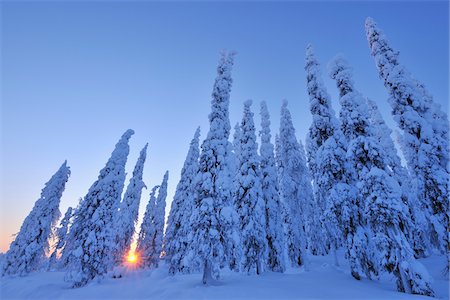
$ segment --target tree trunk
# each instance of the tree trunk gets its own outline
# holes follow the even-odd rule
[[[208,259],[206,259],[204,263],[203,276],[203,281],[202,279],[203,284],[205,284],[209,283],[211,278],[212,278],[211,273],[211,267]]]
[[[331,252],[332,250],[334,261],[334,265],[337,267],[339,267],[339,263],[337,253],[337,248],[335,244],[336,243],[332,243],[331,248],[332,246]]]

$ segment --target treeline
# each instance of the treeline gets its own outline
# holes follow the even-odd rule
[[[229,103],[232,81],[233,53],[222,53],[212,94],[209,130],[200,146],[200,128],[195,132],[182,170],[164,232],[165,209],[168,177],[166,173],[160,186],[153,187],[138,236],[137,250],[142,268],[157,268],[162,256],[169,267],[169,274],[203,272],[203,284],[218,278],[223,267],[251,274],[260,274],[266,270],[282,272],[289,266],[308,268],[308,256],[332,254],[337,265],[336,249],[344,248],[354,278],[376,279],[385,272],[395,275],[398,291],[433,296],[431,278],[417,259],[428,256],[436,251],[447,255],[449,219],[448,189],[449,175],[448,118],[421,83],[413,77],[399,61],[398,54],[372,19],[367,18],[365,26],[368,42],[380,76],[388,92],[393,116],[401,133],[399,144],[407,165],[403,166],[391,136],[392,131],[383,120],[376,103],[363,95],[356,87],[351,68],[345,58],[338,56],[328,65],[329,76],[336,81],[341,109],[337,116],[323,82],[319,63],[311,46],[307,46],[305,66],[310,108],[313,121],[309,129],[305,147],[297,138],[286,100],[282,105],[279,131],[272,142],[269,114],[265,101],[260,106],[261,123],[259,133],[255,126],[251,100],[245,102],[242,119],[234,128],[233,139],[230,143]],[[101,276],[121,265],[130,248],[135,230],[143,184],[142,177],[147,145],[142,150],[122,200],[125,177],[125,166],[129,150],[128,141],[134,132],[129,129],[120,139],[105,167],[76,209],[69,208],[57,229],[53,230],[59,217],[59,202],[70,172],[65,162],[49,181],[4,258],[2,275],[26,274],[44,267],[67,270],[66,278],[73,287],[83,286],[97,276]],[[57,242],[49,259],[45,258],[51,233],[56,233]],[[258,148],[257,135],[261,141]]]

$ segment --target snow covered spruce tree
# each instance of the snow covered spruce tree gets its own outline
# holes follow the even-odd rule
[[[196,189],[195,191],[196,184],[195,180],[198,172],[199,144],[200,129],[198,127],[190,144],[189,150],[181,172],[180,180],[177,186],[171,206],[167,224],[164,247],[166,254],[166,260],[169,264],[169,274],[173,275],[178,272],[187,273],[191,271],[187,262],[186,256],[189,248],[191,246],[192,232],[191,215],[192,217]]]
[[[45,185],[41,192],[41,196],[36,202],[31,212],[25,219],[15,239],[11,244],[3,259],[2,269],[1,272],[2,276],[9,275],[19,275],[23,276],[42,267],[46,252],[49,251],[49,239],[51,235],[52,228],[60,217],[59,205],[63,191],[70,175],[70,169],[65,161],[58,170]]]
[[[72,244],[68,248],[69,253],[68,258],[69,270],[66,275],[65,279],[71,283],[72,287],[80,287],[85,285],[97,276],[102,276],[112,269],[114,264],[113,256],[114,250],[114,242],[115,228],[114,223],[124,186],[125,176],[125,166],[129,152],[129,147],[128,142],[134,131],[129,129],[122,136],[116,145],[105,167],[101,170],[97,180],[93,184],[86,195],[77,208],[74,214],[74,219],[69,234],[69,239]]]
[[[114,255],[115,265],[121,265],[130,248],[135,230],[135,226],[138,219],[138,213],[142,190],[145,186],[145,185],[142,179],[148,144],[146,144],[140,153],[140,155],[133,171],[132,176],[128,185],[122,201],[119,206],[119,210],[116,214],[115,227],[116,227],[115,234],[115,244]]]
[[[57,258],[58,252],[62,250],[64,248],[66,241],[66,237],[69,229],[70,221],[73,215],[73,208],[69,207],[64,215],[63,219],[60,222],[60,226],[56,229],[55,236],[57,242],[55,248],[52,253],[49,260],[49,269],[56,267],[57,263]]]
[[[252,100],[249,100],[244,103],[244,109],[243,118],[240,126],[241,132],[237,159],[239,168],[236,177],[235,207],[239,217],[239,227],[242,243],[241,270],[250,274],[254,273],[259,274],[263,272],[266,261],[267,254],[267,250],[265,206],[261,183],[262,178],[259,166],[259,159],[257,151],[256,132],[253,117],[254,115],[251,109]]]
[[[358,268],[352,268],[352,275],[358,278],[360,273],[364,273],[370,278],[372,273],[376,275],[383,271],[391,273],[396,277],[398,291],[432,296],[434,293],[431,287],[430,278],[423,266],[415,260],[413,251],[402,230],[403,226],[409,222],[408,207],[401,201],[401,190],[397,180],[391,173],[388,167],[387,154],[375,137],[374,131],[370,124],[369,112],[364,98],[354,87],[350,68],[343,57],[337,57],[330,65],[330,73],[332,78],[336,80],[340,95],[340,99],[342,108],[341,115],[342,124],[349,140],[347,155],[347,166],[350,171],[349,175],[357,189],[356,200],[356,207],[359,211],[359,226],[353,239],[354,250],[349,251],[355,253],[355,258]]]
[[[413,77],[399,61],[399,53],[393,49],[384,34],[377,26],[373,19],[367,17],[365,26],[369,47],[374,58],[381,78],[390,95],[389,101],[394,119],[398,124],[403,133],[401,140],[403,144],[402,149],[415,186],[418,197],[424,210],[428,212],[431,226],[429,236],[431,244],[443,253],[447,253],[449,246],[448,232],[449,224],[449,171],[448,167],[449,159],[449,124],[447,116],[429,94],[423,85]]]
[[[307,259],[307,244],[306,227],[307,210],[312,196],[312,192],[310,182],[305,184],[304,178],[307,177],[307,169],[306,162],[302,157],[301,149],[295,135],[295,130],[292,123],[291,115],[287,107],[287,100],[282,103],[280,123],[279,148],[278,158],[279,166],[280,195],[286,209],[287,235],[286,239],[288,255],[290,261],[293,266],[300,266],[305,264]]]
[[[271,271],[278,272],[283,272],[285,269],[285,260],[284,256],[285,246],[282,218],[282,205],[279,194],[278,177],[274,154],[274,147],[271,142],[270,121],[269,113],[265,102],[261,102],[261,129],[260,134],[261,138],[260,155],[260,165],[262,180],[262,189],[265,206],[266,226],[266,234],[268,246],[267,266]]]
[[[231,73],[234,54],[223,53],[217,69],[217,77],[214,85],[211,104],[212,110],[209,116],[210,128],[206,138],[201,145],[201,153],[199,161],[199,169],[197,190],[193,220],[193,259],[192,264],[200,267],[203,271],[203,284],[209,283],[211,279],[219,278],[219,269],[229,264],[232,269],[237,268],[238,261],[239,239],[236,227],[238,221],[232,203],[233,177],[235,173],[230,167],[231,160],[230,156],[231,144],[228,140],[230,131],[229,112],[229,99],[232,82]]]
[[[161,184],[158,188],[158,196],[153,200],[156,187],[152,190],[149,206],[155,201],[153,211],[150,209],[151,225],[147,227],[148,229],[141,227],[141,231],[143,234],[144,241],[143,245],[146,249],[141,249],[138,241],[138,252],[141,256],[146,257],[146,267],[151,267],[158,268],[160,259],[163,248],[164,232],[164,228],[165,212],[167,192],[168,178],[168,171],[166,171]],[[142,232],[143,228],[145,232]]]
[[[156,209],[156,198],[155,194],[160,187],[159,185],[153,187],[150,194],[150,198],[145,211],[138,238],[137,242],[136,251],[140,257],[140,267],[144,268],[148,268],[152,266],[151,255],[150,255],[154,250],[154,239],[156,230],[154,221],[155,217]]]
[[[331,249],[334,254],[336,249],[340,246],[342,239],[344,224],[342,218],[342,204],[331,198],[333,189],[344,188],[341,184],[345,184],[345,156],[346,146],[345,139],[340,130],[340,125],[332,108],[329,94],[327,92],[322,80],[319,63],[314,54],[313,46],[308,45],[306,51],[306,62],[305,69],[307,76],[307,85],[310,102],[310,108],[313,120],[308,132],[306,147],[308,159],[308,163],[313,179],[315,197],[318,208],[315,215],[320,218],[320,230],[316,230],[315,241],[320,246],[320,240],[325,241],[324,246]],[[334,255],[336,264],[338,263],[336,255]],[[325,233],[323,237],[320,232]]]
[[[316,255],[326,254],[323,229],[321,227],[320,214],[321,212],[315,199],[312,187],[312,178],[308,168],[305,149],[301,140],[299,140],[300,156],[300,165],[305,167],[304,170],[304,174],[301,178],[301,187],[303,187],[303,195],[305,202],[304,212],[305,222],[305,231],[307,239],[307,249],[309,253]]]
[[[153,266],[158,267],[161,255],[163,249],[164,233],[165,213],[167,193],[168,179],[169,174],[167,170],[164,175],[163,180],[159,189],[157,198],[156,199],[156,206],[154,222],[155,224],[154,251],[150,255]]]
[[[408,205],[409,211],[413,222],[410,224],[413,228],[404,228],[403,231],[412,245],[415,252],[416,256],[421,257],[426,256],[430,248],[428,234],[428,222],[415,193],[411,183],[411,179],[407,170],[404,166],[401,165],[401,160],[394,145],[394,143],[391,137],[392,131],[386,124],[382,117],[377,105],[374,101],[367,99],[367,103],[370,116],[370,123],[373,128],[376,139],[385,150],[386,154],[386,161],[393,173],[393,175],[401,186],[401,193],[402,201]]]

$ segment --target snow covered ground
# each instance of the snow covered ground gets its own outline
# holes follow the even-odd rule
[[[163,266],[157,270],[147,271],[140,271],[130,270],[120,279],[107,278],[99,282],[93,282],[82,288],[72,289],[63,281],[64,273],[60,272],[50,272],[34,273],[27,277],[7,278],[1,278],[0,299],[7,299],[135,299],[139,298],[156,299],[428,299],[433,299],[426,297],[401,293],[395,291],[395,283],[393,278],[384,278],[379,281],[371,281],[364,279],[358,282],[350,276],[346,263],[341,256],[342,268],[336,268],[332,266],[330,257],[312,257],[309,271],[298,269],[288,270],[285,274],[281,274],[268,272],[260,276],[250,276],[223,271],[221,280],[210,286],[202,286],[200,274],[168,276],[167,268]],[[449,280],[441,273],[445,262],[445,256],[433,256],[422,261],[434,278],[434,288],[438,298],[447,300],[449,296]]]

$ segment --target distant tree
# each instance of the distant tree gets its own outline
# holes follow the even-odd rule
[[[49,250],[49,239],[52,230],[60,216],[59,206],[62,194],[65,188],[65,185],[70,175],[70,169],[65,161],[58,170],[45,185],[42,190],[40,198],[36,202],[31,212],[25,219],[15,239],[11,244],[9,249],[4,255],[1,272],[2,276],[11,275],[19,275],[23,276],[42,267],[42,264],[46,254]]]
[[[146,144],[140,153],[140,155],[133,171],[133,173],[127,188],[122,201],[119,206],[119,210],[116,215],[115,226],[115,245],[114,254],[115,264],[118,265],[122,264],[130,248],[135,230],[135,226],[138,219],[138,213],[142,190],[145,186],[145,185],[142,179],[148,144]]]
[[[443,253],[447,253],[449,246],[448,232],[449,220],[449,153],[449,124],[447,115],[433,99],[422,84],[412,76],[400,62],[398,57],[399,53],[393,49],[384,34],[377,26],[373,19],[367,17],[365,25],[368,42],[381,78],[390,95],[389,102],[392,108],[392,114],[403,133],[401,140],[403,144],[402,149],[422,207],[429,215],[430,229],[429,239],[431,244]]]
[[[261,102],[261,129],[260,133],[261,139],[260,154],[261,158],[260,165],[262,176],[262,188],[265,205],[266,225],[266,234],[268,246],[268,251],[267,266],[271,271],[282,272],[286,269],[284,256],[285,246],[283,228],[283,221],[281,213],[282,209],[282,205],[279,193],[278,177],[274,153],[274,147],[271,141],[270,122],[269,113],[265,102]]]
[[[154,219],[155,219],[156,207],[156,191],[161,187],[158,185],[153,187],[150,194],[150,198],[145,211],[138,238],[137,242],[136,251],[140,257],[140,267],[144,268],[148,268],[152,266],[152,258],[151,253],[153,253],[155,247],[154,243],[154,239],[156,231]]]
[[[196,176],[198,172],[199,164],[199,143],[200,129],[198,127],[190,144],[189,150],[181,172],[180,180],[177,186],[168,219],[164,246],[166,254],[166,259],[169,263],[169,274],[174,274],[178,272],[189,273],[190,271],[186,256],[190,246],[191,246],[192,232],[191,216],[192,216],[195,197]]]
[[[322,230],[320,216],[322,211],[315,199],[312,187],[312,178],[307,165],[305,149],[301,140],[299,141],[301,164],[304,168],[304,174],[301,178],[302,186],[304,191],[303,195],[305,200],[304,214],[305,220],[305,229],[307,240],[307,248],[309,252],[315,255],[322,255],[326,253],[326,243],[324,240],[324,231]]]
[[[153,267],[158,267],[161,255],[163,249],[164,231],[165,215],[166,201],[167,195],[168,175],[168,171],[166,171],[163,180],[159,189],[157,199],[156,197],[156,202],[154,220],[154,225],[155,231],[153,239],[153,248],[149,254],[151,263]]]
[[[277,155],[279,164],[280,195],[284,203],[287,215],[285,221],[288,225],[287,232],[287,241],[288,255],[292,265],[296,266],[305,265],[307,257],[306,253],[307,247],[306,224],[306,211],[312,196],[312,192],[310,183],[306,184],[304,178],[308,176],[306,163],[302,155],[302,149],[297,141],[290,113],[287,107],[287,101],[284,101],[281,109],[279,147]]]
[[[260,274],[263,272],[266,261],[267,253],[267,245],[265,225],[265,206],[261,183],[262,178],[257,150],[256,131],[253,118],[254,115],[251,109],[252,100],[249,100],[244,103],[244,109],[243,118],[241,123],[240,148],[237,155],[239,168],[237,173],[236,180],[235,206],[239,217],[239,228],[241,235],[242,247],[241,268],[244,272]]]
[[[55,248],[52,253],[49,260],[49,269],[51,269],[57,267],[57,258],[58,252],[62,250],[64,247],[66,243],[66,237],[69,229],[70,221],[73,215],[73,208],[69,207],[60,223],[59,227],[56,230],[55,238],[56,240],[56,244]]]
[[[85,285],[97,276],[102,276],[112,269],[114,264],[113,256],[115,228],[114,223],[124,186],[125,176],[125,166],[129,152],[129,147],[128,142],[134,131],[130,129],[125,132],[115,147],[105,167],[101,170],[97,180],[93,183],[88,192],[75,211],[74,216],[73,223],[69,232],[69,240],[72,244],[68,248],[68,271],[65,278],[74,287],[80,287]]]
[[[212,110],[209,116],[210,128],[206,138],[202,144],[199,162],[199,168],[197,192],[193,217],[193,259],[192,264],[200,267],[203,271],[203,284],[209,283],[212,278],[218,278],[220,268],[228,264],[233,268],[237,268],[238,235],[236,231],[237,217],[232,204],[232,195],[234,171],[230,166],[231,162],[230,155],[231,146],[228,140],[230,131],[229,112],[229,100],[232,82],[231,73],[234,54],[228,54],[224,53],[221,58],[217,70],[217,75],[212,94]]]
[[[332,78],[336,80],[340,92],[341,112],[341,120],[349,141],[347,156],[347,166],[350,177],[357,189],[355,208],[358,212],[355,220],[358,224],[350,248],[352,267],[352,275],[358,279],[360,274],[364,273],[370,278],[373,274],[377,276],[382,270],[391,273],[397,278],[397,290],[404,292],[426,295],[433,295],[429,276],[421,264],[414,259],[413,251],[402,230],[403,226],[409,222],[407,206],[401,201],[401,190],[397,180],[391,173],[388,164],[387,154],[375,137],[374,130],[370,123],[370,118],[365,99],[354,87],[351,70],[346,61],[341,57],[337,57],[330,65],[330,73]]]

